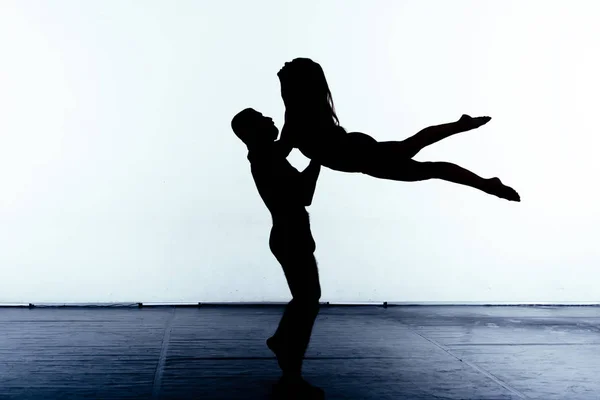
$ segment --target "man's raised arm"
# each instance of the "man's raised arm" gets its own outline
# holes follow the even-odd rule
[[[282,132],[278,141],[276,142],[277,144],[279,154],[283,156],[283,157],[287,157],[290,153],[293,150],[294,146],[292,139],[289,134],[285,134],[285,130],[282,130]]]
[[[300,174],[300,180],[302,187],[303,198],[305,206],[311,205],[321,167],[321,165],[316,162],[311,160],[309,164]]]

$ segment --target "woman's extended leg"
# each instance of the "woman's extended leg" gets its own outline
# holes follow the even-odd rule
[[[314,143],[310,146],[299,146],[300,151],[308,158],[313,159],[328,168],[342,172],[363,172],[365,166],[365,160],[374,158],[411,159],[423,148],[455,134],[478,128],[490,121],[491,117],[479,117],[473,118],[464,114],[458,121],[450,123],[427,127],[416,134],[402,141],[392,141],[378,142],[370,135],[360,132],[350,132],[318,143]],[[369,155],[375,150],[376,156]]]
[[[402,141],[388,142],[381,143],[387,143],[391,146],[395,146],[399,157],[413,158],[417,153],[425,147],[458,133],[475,129],[489,122],[492,118],[488,116],[472,118],[464,113],[459,120],[454,122],[432,126],[425,128],[414,135]]]
[[[420,162],[410,159],[399,158],[391,161],[389,156],[383,157],[383,154],[377,161],[373,158],[369,161],[370,166],[364,173],[371,176],[382,179],[411,182],[432,179],[440,179],[478,189],[486,193],[502,198],[513,201],[520,201],[520,196],[515,190],[505,185],[497,178],[485,179],[468,170],[457,165],[447,162]]]
[[[464,168],[448,162],[417,162],[410,157],[426,146],[458,132],[465,131],[480,126],[489,121],[488,117],[471,118],[464,115],[455,125],[449,124],[435,126],[420,132],[403,142],[394,141],[386,142],[378,142],[369,135],[359,132],[349,132],[346,136],[342,135],[329,141],[325,141],[306,148],[298,148],[305,156],[318,162],[322,165],[335,171],[354,173],[358,172],[382,179],[411,182],[432,179],[440,179],[475,188],[498,197],[513,201],[520,201],[520,196],[515,190],[505,185],[497,178],[485,179]],[[460,121],[465,119],[476,120],[467,123]]]

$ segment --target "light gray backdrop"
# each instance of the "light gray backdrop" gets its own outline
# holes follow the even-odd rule
[[[400,183],[323,170],[310,210],[325,301],[598,301],[600,270],[598,177],[600,170],[597,118],[600,88],[600,3],[593,1],[357,1],[34,1],[1,0],[0,13],[0,302],[245,301],[287,301],[289,294],[282,271],[267,246],[271,220],[254,187],[244,147],[232,133],[228,124],[235,113],[248,105],[270,115],[280,127],[284,113],[276,73],[284,62],[303,55],[320,62],[325,70],[343,126],[385,140],[402,139],[427,126],[457,120],[462,113],[493,116],[488,126],[446,140],[418,154],[418,160],[449,160],[487,177],[497,176],[520,192],[522,204],[504,201],[469,188],[444,182]],[[289,159],[301,169],[308,161],[296,150]]]

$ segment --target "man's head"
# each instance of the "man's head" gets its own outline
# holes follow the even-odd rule
[[[231,122],[231,126],[235,134],[249,147],[256,147],[276,140],[279,132],[272,119],[263,115],[259,112],[251,108],[247,108],[235,115]]]

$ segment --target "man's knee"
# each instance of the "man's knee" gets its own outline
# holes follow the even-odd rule
[[[294,296],[292,301],[295,303],[304,307],[308,307],[312,308],[316,306],[317,307],[319,306],[319,302],[321,297],[321,293],[320,286],[318,286],[312,290],[304,291],[303,293],[299,293]]]

